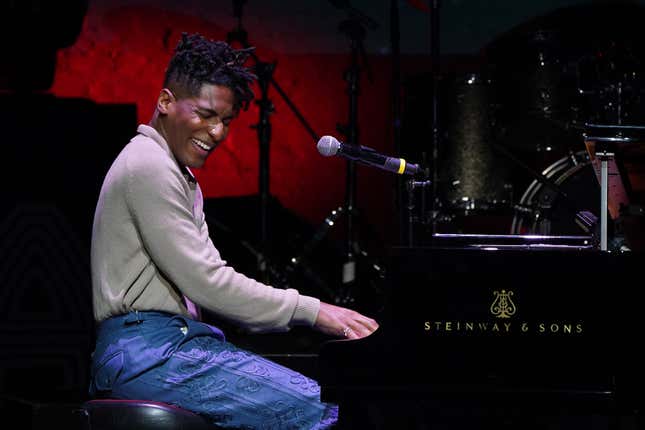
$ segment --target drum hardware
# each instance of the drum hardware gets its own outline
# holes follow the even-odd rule
[[[313,272],[307,263],[307,259],[313,251],[320,243],[328,233],[331,228],[335,225],[345,209],[341,205],[329,214],[316,230],[312,237],[302,248],[301,252],[297,255],[289,257],[284,270],[289,277],[298,269],[302,270],[306,278],[313,281],[318,288],[328,294],[329,297],[334,297],[335,292]]]
[[[620,125],[636,121],[638,123],[643,112],[641,105],[641,98],[645,93],[645,89],[640,81],[645,70],[641,61],[634,52],[629,43],[617,43],[613,41],[607,46],[579,59],[576,66],[577,70],[578,92],[584,103],[582,107],[588,110],[584,112],[576,112],[579,118],[584,123],[598,123]]]
[[[598,248],[600,240],[600,234],[598,222],[598,217],[591,212],[586,210],[582,210],[577,213],[575,219],[575,223],[586,233],[590,235],[591,244],[593,248]]]
[[[609,170],[608,163],[614,159],[614,153],[609,151],[606,148],[596,153],[596,157],[600,160],[601,168],[600,180],[601,192],[601,201],[600,212],[601,216],[600,239],[600,251],[607,251],[607,243],[608,195],[608,180]]]
[[[532,214],[536,213],[536,208],[533,206],[528,206],[520,204],[516,204],[512,206],[514,210],[517,213]]]
[[[569,60],[570,54],[563,43],[564,34],[557,29],[541,27],[535,29],[524,35],[516,35],[517,40],[509,44],[510,40],[501,39],[493,43],[488,49],[490,59],[496,66],[497,91],[501,101],[499,116],[501,124],[508,124],[523,120],[565,127],[571,122],[571,103],[577,96],[575,88],[576,78],[575,70]]]
[[[511,183],[504,183],[502,188],[504,196],[485,198],[489,196],[482,198],[475,198],[467,195],[463,195],[458,198],[448,201],[448,210],[453,213],[459,213],[467,216],[471,214],[486,212],[494,213],[497,212],[502,212],[510,208],[513,202],[514,196],[514,185]],[[455,191],[451,194],[458,195],[461,182],[460,180],[452,180],[451,185]]]
[[[585,98],[586,106],[589,111],[584,114],[580,112],[580,108],[574,108],[575,116],[579,117],[586,115],[578,121],[582,123],[595,122],[609,123],[617,125],[621,125],[635,121],[638,122],[639,118],[642,113],[641,98],[645,93],[645,89],[619,81],[615,83],[609,83],[592,90],[587,90],[579,89],[579,94]]]
[[[589,211],[584,210],[577,213],[575,221],[580,227],[582,229],[586,232],[591,234],[595,231],[598,221],[598,217]]]
[[[279,288],[290,288],[289,281],[284,270],[263,252],[259,247],[255,246],[248,241],[240,238],[229,226],[222,222],[217,218],[211,215],[206,215],[206,221],[211,232],[217,232],[216,234],[224,239],[230,238],[235,242],[247,253],[257,261],[264,261],[264,269],[266,277],[266,281]]]
[[[252,51],[249,56],[255,61],[254,70],[257,75],[262,95],[261,99],[256,101],[260,108],[260,118],[256,127],[260,144],[260,168],[259,172],[260,208],[260,243],[257,249],[246,243],[241,244],[257,258],[258,279],[266,281],[270,281],[279,286],[287,286],[296,269],[300,270],[313,285],[333,297],[329,287],[308,265],[305,257],[322,239],[326,233],[325,226],[329,227],[335,223],[328,224],[331,218],[342,215],[348,217],[347,227],[348,254],[355,252],[363,257],[365,253],[360,253],[358,244],[354,239],[352,227],[355,210],[354,196],[355,192],[355,174],[353,166],[349,168],[347,186],[347,210],[335,210],[325,220],[322,227],[318,229],[301,254],[290,259],[286,265],[277,265],[271,261],[268,236],[270,223],[268,218],[269,182],[269,147],[271,132],[269,116],[273,111],[273,105],[268,96],[269,87],[275,89],[316,143],[320,138],[293,102],[276,81],[273,75],[275,64],[264,63]],[[362,46],[365,31],[363,26],[374,30],[379,24],[349,5],[349,1],[335,1],[334,6],[347,12],[348,18],[340,24],[339,29],[351,39],[352,49],[352,64],[346,73],[350,96],[350,124],[346,127],[338,127],[351,136],[357,136],[355,126],[357,119],[355,97],[358,93],[358,58],[360,54],[366,63],[366,53]],[[233,0],[234,15],[237,19],[237,27],[227,34],[227,43],[239,42],[245,49],[250,47],[247,31],[242,26],[243,7],[247,0]],[[341,295],[349,300],[347,293],[342,293],[334,299],[338,303]],[[367,68],[368,77],[371,78],[371,70]]]
[[[406,182],[406,188],[408,195],[407,203],[408,219],[407,217],[408,225],[407,231],[408,233],[408,246],[415,246],[415,236],[414,225],[419,224],[423,225],[435,223],[436,214],[435,211],[431,211],[431,217],[428,219],[425,215],[427,212],[427,206],[426,189],[431,186],[432,182],[429,180],[420,180],[408,179]],[[420,215],[414,212],[417,208],[416,199],[416,190],[421,190],[421,196]]]
[[[584,136],[584,142],[590,157],[596,178],[600,185],[601,227],[601,236],[600,247],[601,251],[609,251],[607,227],[610,219],[616,222],[616,226],[622,229],[625,235],[625,240],[635,249],[641,248],[643,243],[643,218],[627,215],[629,206],[640,206],[644,195],[645,185],[645,126],[604,125],[588,124]]]
[[[511,234],[526,234],[559,235],[578,234],[580,230],[592,234],[595,240],[599,238],[599,234],[596,214],[599,210],[599,203],[597,199],[598,189],[589,157],[586,151],[582,150],[565,156],[543,170],[542,175],[546,181],[539,181],[537,177],[527,188],[518,203],[514,205],[515,213],[511,227]],[[547,184],[555,184],[562,193],[558,193]]]
[[[308,243],[300,256],[292,257],[288,263],[287,270],[291,272],[304,263],[303,257],[335,226],[339,224],[337,220],[343,216],[345,223],[341,284],[339,290],[333,293],[331,299],[334,303],[345,306],[355,303],[356,286],[359,280],[359,260],[365,261],[370,258],[359,243],[356,231],[358,223],[358,212],[356,203],[357,195],[357,169],[355,160],[347,159],[345,198],[344,205],[332,211],[317,230],[313,237]],[[345,11],[348,16],[338,24],[338,31],[348,38],[350,47],[350,64],[343,74],[343,78],[347,84],[348,106],[348,122],[344,124],[337,124],[336,129],[345,136],[344,142],[349,145],[358,146],[358,103],[360,76],[363,70],[367,73],[367,77],[371,82],[374,76],[367,60],[367,56],[363,42],[366,36],[366,29],[375,30],[379,25],[366,15],[351,6],[348,1],[331,1],[334,6]],[[376,272],[378,277],[382,277],[380,264],[372,263],[367,266]],[[317,141],[321,140],[316,136]]]
[[[269,231],[270,222],[268,207],[271,195],[269,188],[269,172],[271,129],[270,116],[274,111],[274,105],[268,95],[269,89],[272,85],[316,142],[319,138],[307,121],[273,77],[275,63],[262,62],[252,49],[248,39],[248,33],[242,26],[243,7],[246,0],[233,0],[233,13],[237,20],[237,26],[227,34],[227,41],[230,45],[237,41],[246,49],[250,49],[249,55],[255,63],[253,69],[258,78],[258,83],[261,90],[261,98],[255,101],[260,108],[258,123],[253,126],[257,131],[259,146],[259,176],[258,180],[260,201],[260,234],[259,247],[260,253],[257,263],[258,277],[261,281],[268,282],[269,278],[269,270],[266,257],[269,253],[269,246],[270,242]]]
[[[620,217],[617,221],[617,225],[625,240],[623,245],[620,250],[625,251],[637,250],[642,251],[645,247],[645,240],[643,235],[643,231],[645,224],[645,206],[638,204],[630,204],[621,207]]]
[[[492,147],[499,153],[525,171],[531,175],[534,179],[547,187],[565,200],[569,200],[569,196],[554,182],[549,177],[545,175],[545,172],[540,173],[536,171],[519,159],[506,148],[496,143],[491,143]],[[575,160],[574,156],[573,160]]]
[[[361,68],[361,59],[371,81],[371,70],[368,63],[363,41],[366,35],[366,27],[373,30],[376,28],[376,23],[365,18],[363,14],[356,13],[354,9],[349,6],[349,2],[341,2],[348,13],[348,17],[339,24],[338,31],[348,38],[350,47],[350,63],[344,74],[344,79],[347,83],[348,105],[348,123],[337,125],[337,130],[345,136],[345,142],[350,145],[358,146],[358,102]],[[348,160],[346,164],[346,182],[345,205],[346,224],[345,235],[344,260],[342,272],[341,289],[335,299],[335,304],[346,305],[354,302],[353,292],[357,279],[357,256],[361,247],[358,242],[355,231],[355,227],[357,219],[356,203],[357,197],[357,174],[356,161]]]

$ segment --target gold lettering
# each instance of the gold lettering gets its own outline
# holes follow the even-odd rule
[[[513,333],[513,322],[477,321],[424,321],[423,326],[424,331],[431,332],[478,332]],[[565,334],[563,335],[579,334],[583,333],[584,329],[582,321],[578,323],[558,322],[540,322],[535,327],[537,333]],[[526,333],[533,329],[532,323],[522,322],[517,329],[523,333]]]

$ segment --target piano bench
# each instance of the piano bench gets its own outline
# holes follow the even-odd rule
[[[184,409],[166,403],[144,400],[98,399],[84,402],[80,409],[84,430],[210,430],[218,428],[199,415]]]

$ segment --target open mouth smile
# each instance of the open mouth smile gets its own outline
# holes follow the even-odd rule
[[[195,138],[191,138],[192,142],[200,148],[206,151],[211,151],[213,148],[214,150],[215,145],[211,146],[210,146],[205,142]]]

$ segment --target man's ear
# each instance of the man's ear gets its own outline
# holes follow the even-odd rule
[[[167,114],[169,110],[169,105],[174,101],[174,97],[171,92],[167,88],[163,88],[160,92],[157,102],[157,110],[162,114]]]

